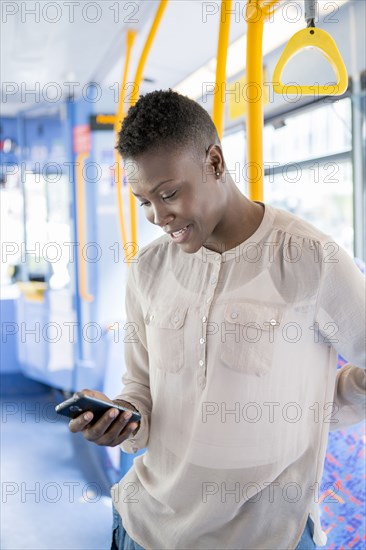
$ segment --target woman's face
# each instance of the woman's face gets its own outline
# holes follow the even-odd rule
[[[170,234],[173,241],[188,253],[194,253],[204,245],[216,240],[214,232],[224,213],[225,207],[225,190],[217,172],[222,175],[224,168],[224,164],[221,150],[219,146],[210,146],[201,161],[189,150],[174,150],[164,149],[154,153],[145,153],[133,160],[127,160],[125,164],[126,175],[133,193],[138,199],[148,221],[161,227],[166,232]]]

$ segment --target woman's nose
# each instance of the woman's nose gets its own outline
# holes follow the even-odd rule
[[[173,216],[172,215],[164,205],[162,205],[158,207],[152,207],[152,223],[161,227],[163,227],[169,223],[173,218]]]

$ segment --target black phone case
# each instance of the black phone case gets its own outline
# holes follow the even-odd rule
[[[72,398],[56,406],[55,410],[57,413],[70,418],[75,418],[84,412],[91,411],[94,416],[90,424],[97,422],[102,417],[105,412],[111,408],[117,408],[122,412],[128,410],[116,404],[113,405],[102,401],[100,401],[95,398],[88,396],[81,396],[77,399]],[[131,410],[132,415],[128,422],[138,421],[141,420],[140,416]]]

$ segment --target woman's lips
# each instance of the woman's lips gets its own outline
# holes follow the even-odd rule
[[[191,225],[189,224],[180,230],[176,232],[171,233],[171,238],[175,241],[173,242],[180,243],[185,241],[189,238],[191,231]]]

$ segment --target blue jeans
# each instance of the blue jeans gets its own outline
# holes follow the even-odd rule
[[[141,546],[132,539],[129,536],[125,530],[122,522],[122,518],[113,505],[113,532],[112,539],[111,550],[144,550]]]
[[[121,518],[119,514],[113,506],[113,538],[111,546],[111,550],[144,550],[139,544],[129,537],[123,526]],[[313,550],[316,546],[311,538],[314,531],[314,526],[313,522],[309,516],[304,530],[300,540],[295,550]],[[286,550],[285,548],[280,550]]]
[[[312,538],[312,536],[314,532],[314,524],[309,514],[308,519],[306,525],[300,540],[298,544],[295,549],[296,550],[311,550],[316,548],[316,544],[314,542]]]

